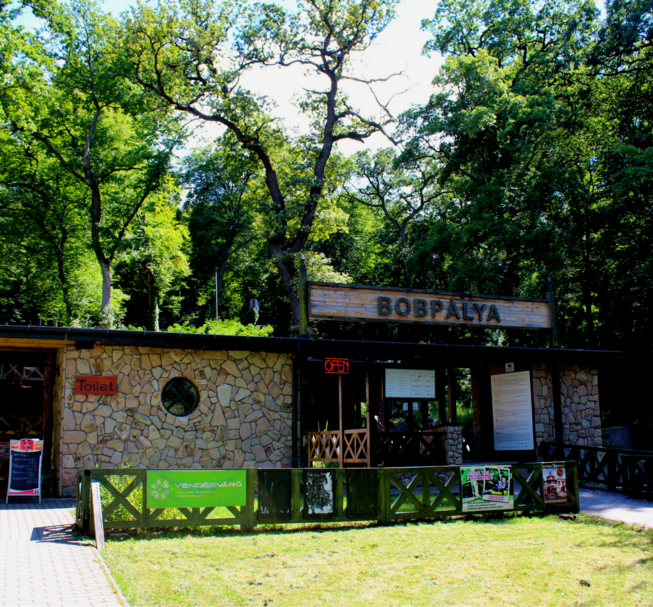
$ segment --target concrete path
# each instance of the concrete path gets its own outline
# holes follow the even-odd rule
[[[591,488],[580,487],[580,502],[581,512],[616,521],[622,521],[626,523],[642,525],[653,529],[653,502],[635,499],[629,497],[622,494],[609,492]]]
[[[44,498],[41,504],[34,498],[10,498],[8,506],[4,503],[5,495],[0,506],[0,606],[80,607],[110,606],[115,607],[127,605],[109,574],[96,549],[85,538],[72,535],[74,499],[62,499]]]

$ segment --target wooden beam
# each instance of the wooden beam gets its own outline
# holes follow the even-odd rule
[[[448,370],[448,386],[449,408],[449,424],[457,424],[456,396],[456,385],[455,368],[449,366]]]
[[[339,411],[339,424],[340,448],[338,456],[339,460],[339,467],[342,468],[344,461],[344,434],[343,421],[342,398],[342,375],[338,375],[338,389]]]
[[[67,345],[74,345],[75,341],[57,340],[31,339],[17,338],[10,338],[2,337],[0,340],[0,348],[22,349],[27,348],[34,348],[51,350],[65,347]]]

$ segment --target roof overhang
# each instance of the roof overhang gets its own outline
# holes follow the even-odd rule
[[[0,327],[0,347],[22,349],[54,349],[68,347],[91,350],[96,344],[156,348],[210,350],[227,350],[294,353],[302,352],[307,356],[315,358],[336,357],[370,360],[401,360],[438,358],[446,360],[446,365],[461,366],[492,362],[556,362],[562,364],[580,363],[597,365],[617,361],[622,357],[622,351],[552,348],[506,347],[459,344],[443,344],[277,337],[228,336],[202,334],[77,328],[6,325]]]

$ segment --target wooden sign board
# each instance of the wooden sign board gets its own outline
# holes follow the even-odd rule
[[[39,497],[39,503],[41,496],[41,473],[43,446],[43,441],[35,439],[10,440],[10,464],[6,503],[10,497]]]
[[[117,380],[116,376],[77,376],[75,379],[75,393],[83,395],[98,394],[117,394]]]
[[[320,283],[309,283],[308,313],[310,318],[329,320],[378,321],[448,325],[470,325],[488,328],[516,328],[536,330],[551,330],[550,305],[549,300],[438,292],[392,288]]]

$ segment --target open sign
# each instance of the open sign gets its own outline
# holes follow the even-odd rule
[[[349,374],[349,359],[325,359],[324,365],[325,373],[328,374]]]

